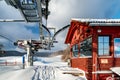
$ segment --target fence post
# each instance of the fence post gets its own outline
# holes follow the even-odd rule
[[[7,61],[6,59],[5,65],[7,66]]]
[[[15,67],[17,65],[16,58],[15,60]]]
[[[23,69],[25,69],[25,56],[23,56],[22,59]]]

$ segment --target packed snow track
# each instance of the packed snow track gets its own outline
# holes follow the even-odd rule
[[[33,76],[32,79],[33,80],[54,80],[55,78],[55,68],[51,66],[38,66],[34,68],[34,72],[35,71]]]

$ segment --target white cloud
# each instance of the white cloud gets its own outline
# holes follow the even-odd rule
[[[51,13],[48,18],[48,27],[56,27],[57,30],[68,24],[70,24],[71,18],[110,18],[116,14],[120,11],[120,5],[119,7],[120,1],[120,0],[51,0],[49,4],[49,9],[51,12]],[[24,23],[0,23],[0,34],[4,35],[13,40],[20,39],[38,38],[39,38],[39,34],[34,33],[29,29],[26,28],[29,27],[33,27],[37,25],[33,23],[32,24]],[[18,10],[13,8],[13,7],[7,5],[4,1],[0,1],[0,19],[2,18],[6,19],[7,18],[19,19],[23,19]],[[64,46],[65,37],[66,39],[67,30],[61,33],[62,34],[57,35],[57,37],[56,39],[60,42],[56,44],[55,43],[55,48],[51,49],[54,50],[60,50],[65,48],[66,46],[65,44]]]
[[[51,13],[48,18],[48,26],[52,26],[57,28],[57,30],[68,24],[70,24],[71,18],[110,18],[115,15],[119,10],[120,13],[120,0],[114,0],[116,1],[112,0],[51,0],[49,5],[49,9],[51,12]],[[62,35],[58,35],[57,39],[60,43],[59,42],[56,46],[60,45],[63,46],[67,46],[63,44],[65,40],[67,31],[65,31],[60,34]],[[63,47],[57,47],[54,49],[63,49]]]
[[[12,23],[14,24],[10,23],[11,24],[8,23],[6,24],[1,25],[0,33],[5,36],[7,36],[13,40],[18,39],[33,39],[38,37],[38,35],[33,33],[32,31],[27,29],[25,25],[19,23],[17,24]]]
[[[120,2],[119,0],[114,1],[112,0],[107,1],[109,0],[51,0],[49,5],[51,13],[48,20],[48,24],[51,26],[59,27],[59,28],[66,24],[70,23],[71,18],[110,18],[115,12],[116,11],[120,8],[120,7],[116,6],[120,4],[117,2]],[[114,9],[118,9],[114,11],[113,11]]]
[[[26,27],[19,24],[18,25],[16,24],[11,24],[7,25],[9,24],[5,24],[0,26],[1,27],[0,32],[0,34],[8,38],[13,41],[16,41],[20,39],[38,39],[39,38],[38,34],[34,34],[31,30],[27,30],[27,28]],[[14,49],[13,44],[13,42],[8,41],[4,39],[3,39],[2,43],[5,45],[5,49],[9,49],[7,50],[11,49]]]
[[[7,23],[4,23],[0,22],[0,35],[2,35],[10,39],[11,40],[15,41],[21,39],[38,39],[39,37],[39,33],[37,34],[38,33],[33,33],[31,29],[27,29],[27,27],[38,27],[37,24],[33,23],[24,23],[26,22],[22,23],[9,23],[11,22]],[[7,5],[4,1],[0,1],[0,19],[23,19],[19,11],[13,7]],[[9,49],[7,50],[11,49],[15,49],[16,48],[12,45],[14,44],[4,39],[1,41],[0,42],[3,43],[5,45],[5,49]]]

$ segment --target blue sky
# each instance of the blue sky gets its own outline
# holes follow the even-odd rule
[[[110,18],[120,19],[120,10],[116,12],[115,15],[114,15]]]
[[[27,27],[26,26],[27,30],[31,30],[33,33],[38,34],[39,34],[39,26],[38,28],[39,24],[36,23],[36,25],[34,25],[31,27]]]
[[[120,0],[51,0],[49,4],[49,9],[51,12],[48,18],[48,27],[55,27],[57,31],[58,30],[64,26],[68,24],[70,24],[71,18],[115,18],[119,19],[120,17]],[[0,34],[5,36],[15,41],[19,39],[31,39],[29,38],[35,39],[39,39],[39,29],[38,24],[32,23],[0,23]],[[7,19],[5,18],[14,19],[23,19],[19,11],[12,7],[7,5],[4,1],[0,1],[0,19]],[[66,48],[66,45],[64,43],[66,37],[67,31],[68,30],[65,30],[56,37],[56,41],[57,40],[60,42],[54,45],[56,46],[52,49],[53,51],[57,50],[61,50]],[[0,38],[0,42],[7,44],[5,45],[5,49],[21,50],[15,47],[12,47],[11,43],[4,39]]]

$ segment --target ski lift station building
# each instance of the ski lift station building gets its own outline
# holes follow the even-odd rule
[[[68,31],[67,36],[65,42],[65,43],[70,45],[71,65],[71,67],[76,68],[78,68],[84,70],[86,74],[87,79],[90,80],[120,80],[120,19],[72,19],[70,27]]]

